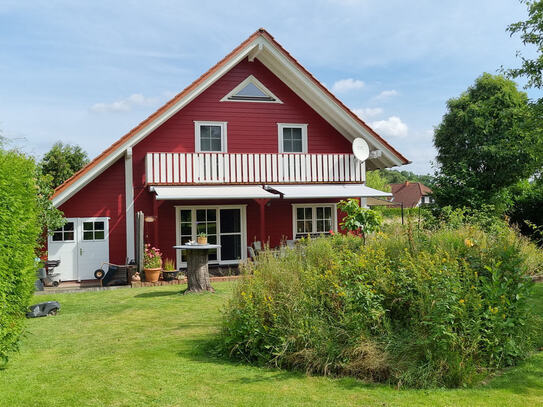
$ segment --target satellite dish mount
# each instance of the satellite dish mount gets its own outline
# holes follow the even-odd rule
[[[359,161],[363,162],[367,160],[369,158],[370,154],[369,147],[367,143],[364,139],[360,138],[355,138],[355,139],[352,144],[352,150],[354,155]]]

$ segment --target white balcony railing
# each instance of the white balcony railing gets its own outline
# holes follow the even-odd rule
[[[249,153],[147,153],[146,160],[146,184],[151,185],[235,184],[270,184],[323,183],[359,183],[365,180],[365,164],[359,161],[351,154],[295,154]]]

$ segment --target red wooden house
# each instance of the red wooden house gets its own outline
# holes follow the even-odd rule
[[[364,186],[365,170],[403,165],[409,162],[324,87],[264,30],[260,29],[193,83],[97,157],[84,168],[57,188],[52,199],[55,206],[63,211],[68,221],[62,229],[54,232],[48,241],[49,259],[61,259],[62,280],[81,280],[93,278],[93,272],[102,262],[123,263],[135,256],[135,212],[142,211],[149,222],[145,225],[145,239],[158,247],[180,267],[184,265],[183,253],[171,247],[195,239],[200,232],[207,232],[209,242],[221,244],[221,248],[210,254],[210,263],[235,264],[247,257],[247,246],[258,240],[276,247],[282,239],[295,239],[303,235],[325,233],[338,228],[337,202],[348,197],[362,198],[388,195]],[[361,163],[352,153],[352,140],[362,137],[370,147],[370,158]]]

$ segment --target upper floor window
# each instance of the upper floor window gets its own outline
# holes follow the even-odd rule
[[[279,153],[308,153],[307,144],[307,124],[292,124],[278,123]]]
[[[226,136],[227,122],[213,122],[195,121],[195,152],[227,152],[226,140],[227,140]]]
[[[220,101],[249,102],[256,102],[279,103],[283,103],[276,96],[257,79],[252,75],[250,75],[225,96]]]

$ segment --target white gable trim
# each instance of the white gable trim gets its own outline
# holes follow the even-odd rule
[[[373,149],[379,149],[383,151],[383,157],[379,161],[381,167],[389,167],[404,164],[402,160],[390,151],[388,147],[381,142],[351,116],[321,89],[301,70],[293,63],[277,48],[263,36],[259,36],[243,48],[234,56],[186,95],[111,152],[103,159],[69,186],[52,199],[53,205],[57,207],[64,203],[121,157],[127,149],[134,146],[151,133],[194,99],[236,65],[254,51],[258,51],[258,59],[280,79],[326,120],[350,141],[357,137],[363,136]]]
[[[239,84],[220,100],[222,102],[231,102],[254,103],[278,103],[282,104],[283,102],[276,96],[253,75],[249,75],[248,77]],[[254,84],[254,85],[261,91],[275,100],[241,100],[229,99],[234,96],[246,86],[250,83]]]
[[[200,84],[183,98],[154,120],[117,148],[90,170],[79,178],[71,185],[52,199],[52,203],[56,207],[60,206],[74,195],[87,184],[99,175],[120,158],[128,148],[134,146],[194,99],[247,56],[250,51],[258,45],[257,41],[261,41],[261,37],[252,42],[247,45],[235,56],[231,59],[222,67],[215,72],[205,81]]]
[[[358,137],[362,136],[370,145],[373,149],[383,150],[388,166],[404,165],[405,164],[382,143],[357,121],[353,118],[321,89],[303,72],[286,57],[272,44],[267,43],[265,48],[266,52],[261,52],[258,59],[266,66],[288,86],[316,111],[339,131],[349,140],[351,141]]]

